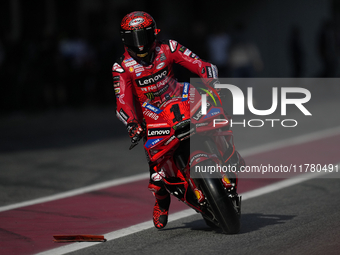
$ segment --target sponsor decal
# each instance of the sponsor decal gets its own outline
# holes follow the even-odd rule
[[[144,93],[144,94],[148,99],[153,100],[154,98],[155,97],[153,92],[147,92],[149,93]]]
[[[124,65],[127,67],[132,66],[137,64],[138,63],[134,60],[129,62],[128,62]]]
[[[175,139],[175,136],[174,135],[170,137],[164,144],[165,145],[167,145]]]
[[[188,98],[189,88],[190,84],[186,82],[185,82],[183,87],[182,100],[182,101],[186,101]]]
[[[119,88],[115,88],[114,91],[117,95],[118,94],[120,93],[120,88],[118,87]]]
[[[172,53],[176,51],[178,43],[176,42],[178,41],[170,40],[169,39],[169,43],[170,49]]]
[[[147,127],[150,128],[165,127],[166,127],[170,126],[166,123],[156,123],[152,124],[147,124]]]
[[[124,120],[127,121],[129,119],[129,115],[125,113],[126,112],[122,109],[120,109],[119,113]]]
[[[162,63],[158,64],[156,68],[157,69],[161,69],[165,64],[163,61]]]
[[[145,147],[148,148],[152,147],[153,146],[163,140],[163,138],[159,138],[155,139],[148,139],[146,143],[145,142]]]
[[[142,65],[138,64],[134,66],[133,67],[135,71],[135,73],[142,73],[140,72],[144,71],[144,69]]]
[[[180,122],[173,126],[174,131],[175,130],[179,128],[181,128],[186,125],[189,124],[190,124],[190,119],[186,119],[188,120],[185,120],[181,122]]]
[[[158,91],[154,92],[149,92],[144,94],[148,97],[148,98],[152,100],[156,97],[160,96],[165,92],[168,90],[169,85],[167,85],[165,86]]]
[[[143,110],[143,115],[146,117],[148,117],[155,120],[158,120],[159,116],[155,113],[151,111],[147,110],[145,110],[144,112]]]
[[[157,88],[159,88],[167,84],[169,80],[169,79],[168,75],[164,80],[161,81],[156,84],[157,86]]]
[[[120,87],[120,82],[114,82],[113,84],[114,88],[116,88]]]
[[[198,123],[196,124],[196,128],[199,127],[205,126],[209,124],[208,122],[203,122],[205,123]]]
[[[141,74],[141,72],[135,74],[137,75],[135,76],[139,77]]]
[[[121,104],[125,104],[124,100],[123,99],[125,96],[125,94],[122,94],[121,96],[120,94],[119,101]]]
[[[156,52],[158,52],[162,49],[158,46],[155,48]]]
[[[129,70],[129,72],[132,72],[130,73],[134,72],[134,68],[132,67],[130,67]]]
[[[120,81],[120,77],[118,76],[114,76],[113,78],[113,82],[115,82]]]
[[[144,68],[143,67],[135,69],[135,73],[140,73],[144,71]]]
[[[212,64],[212,66],[211,64],[213,74],[213,78],[216,79],[218,78],[218,71],[216,66]]]
[[[119,120],[120,119],[126,126],[127,124],[127,122],[126,121],[117,110],[116,113],[116,114]]]
[[[167,107],[170,103],[178,101],[177,100],[177,98],[173,98],[163,103],[162,106],[163,108]]]
[[[148,129],[147,136],[149,137],[158,136],[162,136],[169,135],[170,133],[170,128],[151,128],[153,129]]]
[[[186,49],[183,54],[187,56],[188,56],[193,52],[191,50],[187,49]]]
[[[193,53],[189,56],[194,59],[199,59],[199,57],[194,53]]]
[[[198,153],[200,154],[197,154],[191,158],[189,165],[190,165],[190,167],[194,160],[195,161],[197,159],[201,158],[202,157],[208,158],[208,155],[203,153]],[[197,160],[196,162],[198,162]]]
[[[114,72],[123,73],[124,71],[124,70],[118,63],[114,63],[113,67],[112,68],[113,73]]]
[[[204,74],[205,72],[205,68],[203,67],[201,71],[201,74]]]
[[[151,175],[151,179],[154,181],[160,181],[161,179],[166,177],[165,172],[164,174],[163,168],[162,170],[156,173],[154,173]]]
[[[205,119],[209,118],[210,117],[214,116],[220,113],[220,109],[216,108],[212,108],[207,114],[204,118]]]
[[[182,47],[178,50],[183,53],[187,48],[185,46],[180,46]]]
[[[167,59],[164,53],[162,53],[160,57],[160,61],[163,61]]]
[[[133,61],[134,60],[131,56],[130,58],[123,61],[125,63],[130,62],[128,61]]]
[[[195,187],[194,192],[199,203],[202,203],[204,200],[204,196],[202,192],[203,191],[201,191],[196,188]]]
[[[143,107],[152,111],[157,114],[161,113],[163,111],[158,108],[152,105],[147,103],[148,102],[144,102],[142,105],[142,107]]]
[[[165,68],[151,75],[138,79],[135,80],[137,84],[137,86],[141,87],[146,86],[152,85],[160,81],[166,77],[168,73],[168,67]]]
[[[192,103],[193,104],[195,99],[195,95],[196,93],[195,88],[191,87],[193,88],[190,88],[189,99],[191,104]]]
[[[207,78],[213,78],[213,75],[211,67],[207,66],[206,68],[207,72]]]
[[[144,22],[144,19],[141,17],[137,17],[139,18],[136,18],[132,20],[129,22],[129,26],[135,26],[140,24]]]

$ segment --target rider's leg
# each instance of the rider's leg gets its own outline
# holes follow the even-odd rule
[[[168,219],[168,214],[170,203],[170,195],[165,188],[163,182],[160,180],[165,176],[161,173],[163,172],[158,173],[154,170],[152,166],[150,166],[150,179],[148,187],[153,193],[156,199],[153,212],[153,221],[156,228],[160,229],[165,227],[167,223]]]

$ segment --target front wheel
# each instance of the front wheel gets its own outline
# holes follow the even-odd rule
[[[212,213],[213,219],[210,218],[210,221],[208,225],[211,226],[214,224],[221,228],[224,233],[229,234],[237,234],[240,230],[240,211],[239,198],[231,194],[229,194],[222,183],[221,179],[217,178],[212,178],[208,176],[203,173],[202,172],[200,178],[195,179],[200,189],[206,197],[207,210]],[[201,163],[205,165],[213,164],[213,161],[207,160]],[[209,218],[203,216],[206,222],[209,221]]]

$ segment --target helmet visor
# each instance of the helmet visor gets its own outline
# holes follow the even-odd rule
[[[123,43],[128,46],[133,46],[135,47],[144,46],[154,42],[155,40],[155,35],[154,30],[152,27],[148,27],[148,28],[136,30],[132,30],[122,31],[122,35]]]

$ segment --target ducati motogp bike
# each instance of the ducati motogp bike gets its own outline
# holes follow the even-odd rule
[[[188,83],[179,83],[168,76],[159,87],[159,91],[172,91],[172,93],[156,94],[161,99],[156,103],[152,103],[147,98],[142,105],[145,132],[144,141],[144,146],[148,159],[155,165],[155,169],[168,192],[201,214],[207,225],[216,230],[228,234],[236,234],[240,231],[241,198],[236,191],[238,182],[237,172],[244,161],[235,149],[232,132],[229,128],[229,121],[230,117],[225,114],[222,106],[210,97],[205,101],[207,108],[206,115],[202,114],[201,106],[202,98],[197,88]],[[130,150],[139,143],[131,143]],[[216,124],[216,119],[225,120]],[[234,171],[220,171],[230,169]]]

